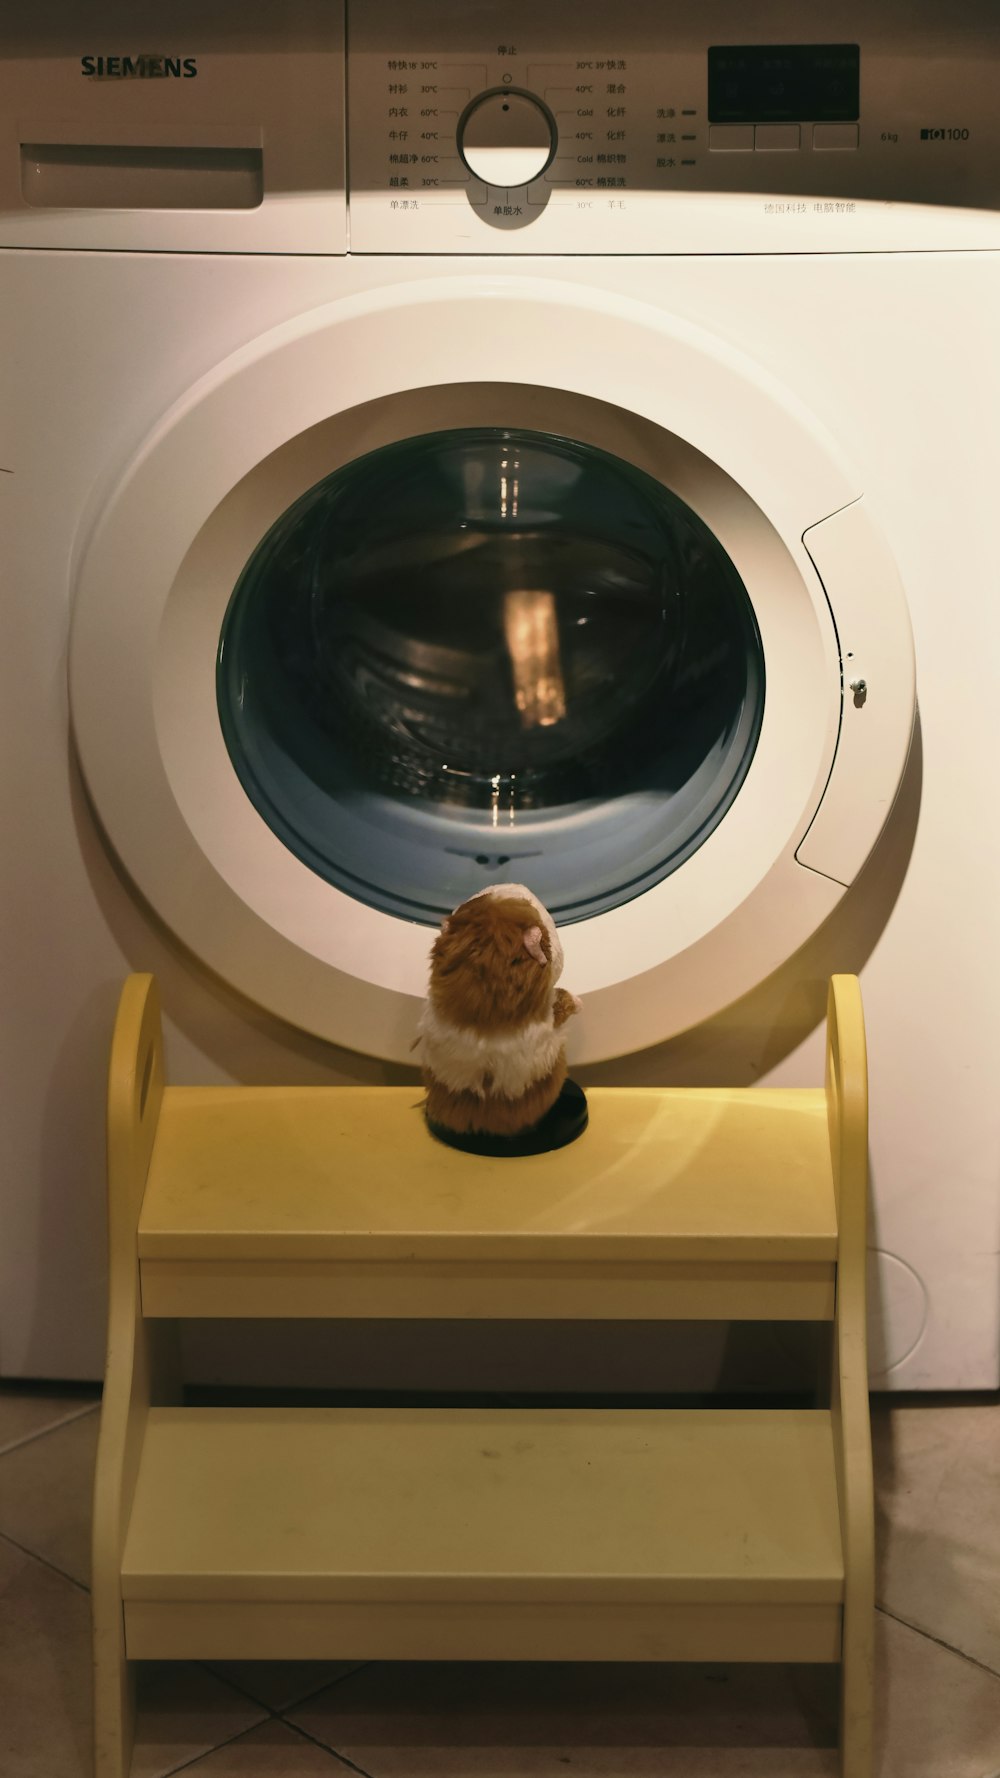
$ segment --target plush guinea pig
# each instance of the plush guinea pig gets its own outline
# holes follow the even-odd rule
[[[511,1137],[534,1126],[556,1102],[566,1077],[566,1065],[561,1027],[581,1003],[557,984],[563,965],[562,947],[552,918],[522,885],[501,884],[486,889],[461,904],[444,922],[431,951],[430,987],[418,1028],[428,1121],[460,1135],[472,1131]]]

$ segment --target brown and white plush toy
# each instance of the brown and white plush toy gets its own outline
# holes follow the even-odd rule
[[[480,1132],[510,1138],[535,1126],[556,1103],[567,1074],[562,1027],[581,1002],[557,984],[565,961],[553,918],[523,885],[493,885],[459,905],[445,921],[432,948],[429,995],[419,1020],[419,1040],[428,1122],[457,1135]]]

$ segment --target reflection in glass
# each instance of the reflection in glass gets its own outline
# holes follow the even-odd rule
[[[219,717],[236,771],[259,812],[293,852],[330,881],[374,906],[432,924],[466,895],[496,880],[528,881],[562,922],[594,914],[637,895],[682,863],[724,816],[749,766],[761,721],[764,681],[760,642],[749,599],[731,561],[697,515],[651,477],[595,448],[554,436],[501,429],[465,429],[402,441],[349,463],[310,490],[274,525],[246,566],[224,621],[218,664]]]

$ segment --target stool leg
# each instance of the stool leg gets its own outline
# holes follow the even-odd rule
[[[868,1109],[866,1047],[860,992],[856,977],[832,977],[828,1005],[827,1094],[833,1178],[838,1224],[838,1261],[830,1394],[844,1561],[844,1590],[841,1689],[841,1753],[843,1778],[872,1778],[874,1599],[874,1503],[866,1339],[866,1259],[868,1179]]]
[[[153,977],[134,975],[127,980],[120,1001],[113,1040],[109,1076],[107,1133],[108,1169],[109,1300],[107,1353],[94,1490],[92,1529],[92,1592],[95,1770],[98,1778],[128,1778],[135,1722],[135,1675],[126,1657],[121,1565],[149,1406],[179,1399],[175,1325],[142,1318],[137,1241],[138,1222],[163,1091],[163,1060],[158,997]]]
[[[108,1601],[98,1602],[96,1586],[93,1608],[94,1643],[94,1762],[95,1778],[128,1778],[135,1728],[135,1669],[125,1658],[121,1603],[119,1598],[116,1615],[108,1610]]]
[[[841,1754],[843,1778],[872,1778],[873,1765],[874,1691],[872,1613],[860,1612],[854,1626],[845,1610],[841,1682]]]

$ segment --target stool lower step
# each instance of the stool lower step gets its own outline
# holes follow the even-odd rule
[[[844,1579],[831,1418],[826,1410],[298,1409],[151,1409],[147,1423],[121,1572],[127,1652],[133,1658],[291,1657],[588,1658],[838,1660]]]

